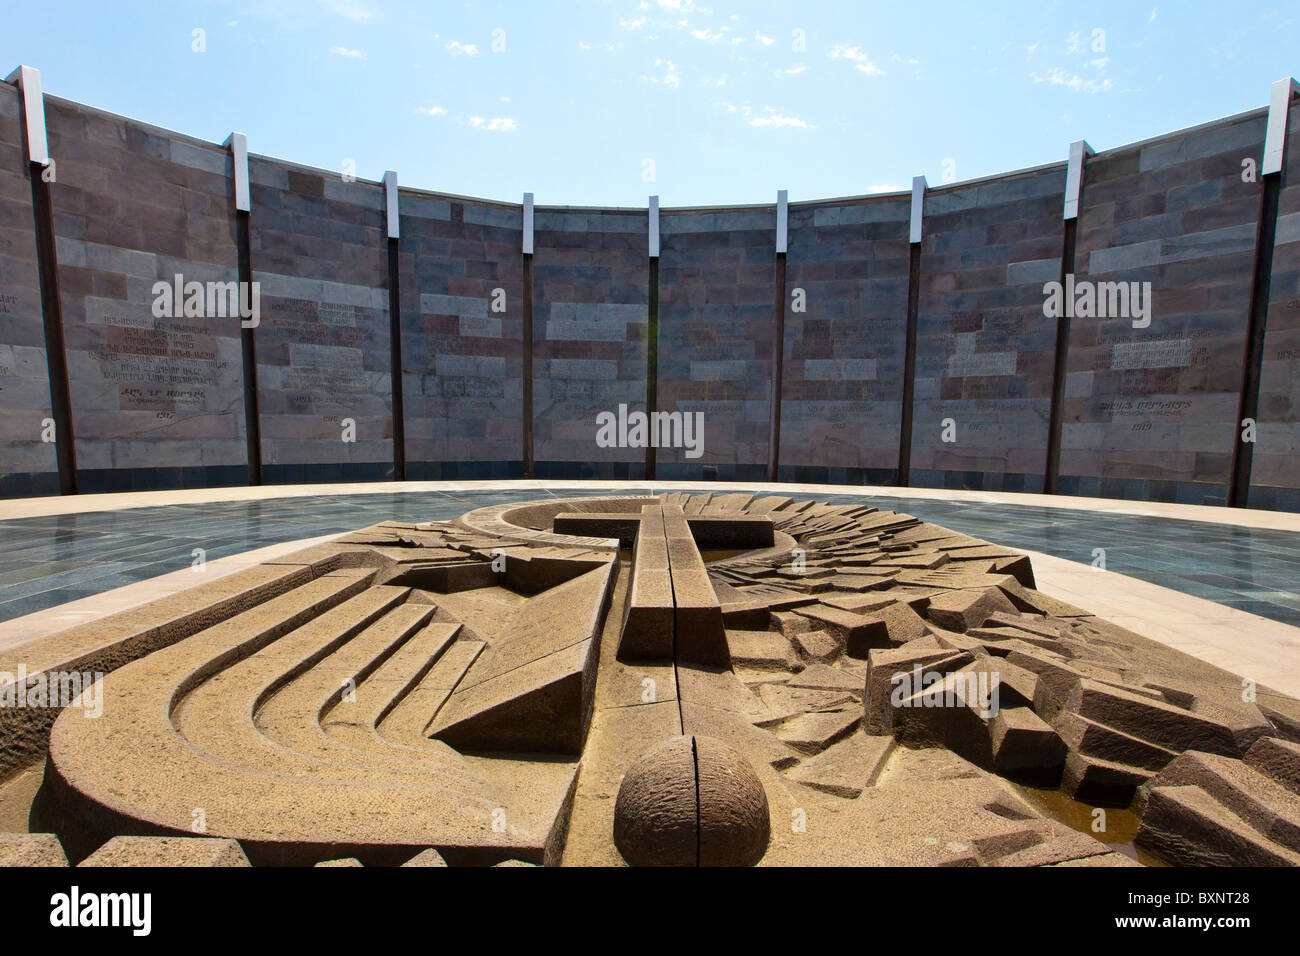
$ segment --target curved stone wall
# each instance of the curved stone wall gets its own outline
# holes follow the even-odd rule
[[[287,482],[498,477],[783,480],[973,488],[1226,504],[1238,474],[1236,504],[1300,511],[1300,175],[1300,110],[1291,103],[1285,168],[1271,178],[1242,172],[1263,155],[1266,109],[1085,157],[1078,219],[1066,222],[1067,163],[926,189],[919,243],[909,232],[914,199],[900,193],[789,204],[787,251],[777,252],[779,205],[660,210],[656,240],[648,210],[536,206],[528,233],[523,206],[400,188],[395,237],[385,185],[250,155],[250,210],[238,211],[234,151],[52,97],[44,97],[52,173],[26,162],[21,91],[0,85],[0,495]],[[1063,277],[1071,257],[1078,282],[1150,284],[1150,323],[1078,315],[1061,328],[1044,310],[1045,284]],[[156,282],[253,282],[260,288],[260,323],[243,331],[237,316],[157,312]],[[598,441],[598,415],[643,412],[653,395],[656,411],[703,419],[702,446],[646,449],[635,441]],[[1244,468],[1237,444],[1254,307],[1262,339],[1256,440]],[[46,240],[56,263],[43,296],[39,251]],[[1271,195],[1277,202],[1275,233],[1262,229]],[[66,368],[68,412],[58,411],[60,373]]]

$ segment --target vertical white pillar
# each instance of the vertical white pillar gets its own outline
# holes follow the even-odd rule
[[[1265,175],[1281,172],[1283,167],[1290,101],[1294,92],[1300,91],[1300,85],[1293,77],[1286,77],[1275,82],[1271,88],[1271,92],[1261,173]]]
[[[523,194],[523,219],[522,252],[531,255],[534,251],[534,194],[529,192]]]
[[[235,187],[236,211],[251,212],[247,141],[246,136],[238,132],[232,132],[223,145],[232,151]]]
[[[650,258],[659,258],[660,252],[659,196],[653,194],[649,199],[648,234],[648,254]]]
[[[385,172],[383,179],[386,201],[386,211],[387,235],[389,239],[400,239],[400,221],[398,185],[396,172],[390,170]]]
[[[788,252],[788,190],[779,190],[777,194],[776,248],[777,253],[782,254]]]
[[[909,236],[909,242],[913,244],[921,242],[924,196],[928,185],[924,175],[913,177],[912,188],[911,210]]]
[[[28,66],[19,66],[7,78],[6,82],[15,83],[21,92],[29,162],[45,166],[50,165],[42,90],[39,70]]]
[[[1070,145],[1067,167],[1067,175],[1064,198],[1063,220],[1072,220],[1078,218],[1084,161],[1095,152],[1085,140],[1079,140]]]

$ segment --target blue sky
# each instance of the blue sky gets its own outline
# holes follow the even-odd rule
[[[1099,150],[1266,105],[1271,81],[1300,72],[1300,7],[1293,3],[1127,2],[726,2],[719,0],[575,0],[571,2],[399,2],[395,0],[267,0],[157,3],[0,0],[0,70],[24,64],[40,68],[47,92],[220,143],[233,128],[247,134],[251,151],[339,172],[350,159],[361,178],[377,179],[391,167],[404,185],[512,201],[531,190],[539,204],[641,206],[655,192],[664,206],[768,202],[784,187],[793,201],[905,188],[918,173],[938,185],[1066,158],[1069,141],[1084,137]]]

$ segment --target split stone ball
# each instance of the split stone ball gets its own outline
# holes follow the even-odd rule
[[[689,735],[669,738],[643,753],[626,772],[618,791],[614,819],[614,841],[626,860],[633,865],[662,866],[748,866],[757,863],[766,851],[770,835],[769,807],[764,789],[750,764],[735,750],[715,738]]]

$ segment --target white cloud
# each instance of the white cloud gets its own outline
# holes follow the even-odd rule
[[[1039,41],[1034,43],[1026,48],[1027,54],[1032,56],[1040,45]]]
[[[810,124],[799,117],[783,114],[768,106],[764,106],[764,114],[756,116],[748,116],[745,122],[754,127],[768,127],[779,128],[783,127],[812,128]]]
[[[1157,14],[1158,12],[1156,8],[1153,8],[1150,14],[1148,22],[1150,23],[1154,22],[1157,18]]]
[[[853,63],[855,69],[868,75],[883,75],[885,71],[872,63],[867,53],[861,50],[860,46],[841,43],[835,46],[828,56],[833,59],[844,59]]]
[[[1110,90],[1114,86],[1114,82],[1109,78],[1101,80],[1086,78],[1056,66],[1045,74],[1031,74],[1031,78],[1035,84],[1047,83],[1054,86],[1063,86],[1075,92],[1081,92],[1094,94]]]
[[[814,128],[811,124],[799,117],[782,113],[770,106],[765,105],[761,113],[756,113],[748,102],[738,105],[725,102],[721,104],[729,114],[739,114],[749,126],[760,128],[778,128],[789,127],[809,129]]]
[[[627,18],[620,18],[618,22],[619,27],[625,30],[633,31],[638,30],[648,21],[645,15],[635,19]]]
[[[756,31],[755,34],[755,40],[763,46],[770,46],[775,40],[771,37],[763,36],[760,32]]]
[[[468,122],[471,127],[492,131],[513,132],[517,130],[517,123],[515,119],[506,117],[486,118],[479,116],[470,116]]]
[[[726,85],[728,78],[728,74],[723,74],[717,77],[704,77],[702,80],[702,84],[708,86],[714,86],[721,87]]]
[[[475,44],[463,44],[459,41],[453,40],[446,45],[445,49],[453,55],[457,56],[462,55],[472,56],[477,56],[479,51]]]
[[[1100,57],[1089,61],[1089,64],[1093,67],[1099,70],[1105,70],[1109,61],[1109,57]]]
[[[654,65],[663,69],[663,76],[655,77],[646,74],[642,74],[642,79],[656,85],[661,85],[671,88],[677,88],[680,84],[680,79],[676,66],[672,61],[661,58],[655,58]]]
[[[446,109],[440,105],[434,105],[427,107],[417,107],[416,112],[427,116],[434,117],[446,115]]]
[[[1066,42],[1066,53],[1069,54],[1080,52],[1084,49],[1079,31],[1073,31],[1067,35]]]
[[[362,51],[335,45],[329,49],[330,54],[346,58],[365,60],[366,56]]]
[[[779,77],[783,75],[798,75],[808,70],[805,64],[797,64],[784,70],[779,71],[775,74]]]
[[[579,40],[578,43],[579,48],[584,51],[589,51],[592,49],[591,44],[584,40]]]
[[[724,38],[722,32],[712,31],[708,28],[702,28],[689,31],[691,36],[699,40],[705,41],[709,43],[716,43]]]

